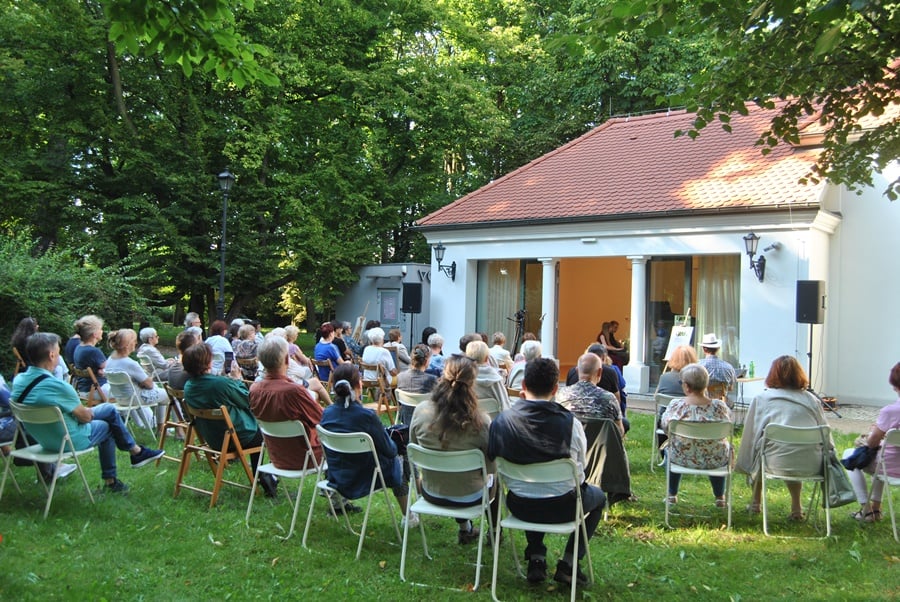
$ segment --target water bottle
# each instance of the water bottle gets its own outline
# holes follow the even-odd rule
[[[749,363],[749,377],[752,378],[755,376],[755,366],[754,361],[751,360]]]

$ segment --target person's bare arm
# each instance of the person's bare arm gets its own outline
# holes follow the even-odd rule
[[[88,407],[83,405],[79,405],[73,409],[72,413],[75,418],[78,422],[83,424],[91,422],[93,419],[93,411]]]
[[[886,433],[877,427],[878,426],[873,425],[868,437],[866,444],[868,448],[876,448],[881,445],[881,443]]]

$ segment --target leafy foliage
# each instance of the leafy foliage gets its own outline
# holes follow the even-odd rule
[[[70,336],[73,322],[80,316],[90,313],[98,314],[112,327],[132,326],[136,316],[147,315],[143,300],[121,271],[113,267],[99,268],[82,264],[68,252],[53,248],[41,254],[32,255],[32,241],[25,235],[10,235],[0,241],[0,304],[4,309],[0,322],[0,340],[9,340],[15,327],[22,318],[32,316],[38,320],[43,331],[56,333],[65,339]],[[4,368],[3,372],[8,374],[14,363],[9,345],[0,345],[0,363]]]
[[[758,139],[763,151],[779,143],[798,144],[803,133],[823,129],[823,153],[809,178],[826,178],[855,187],[872,183],[872,166],[883,169],[900,155],[900,83],[897,58],[900,35],[900,3],[877,0],[747,0],[725,3],[702,0],[617,0],[603,4],[573,38],[599,51],[616,47],[624,37],[637,30],[653,38],[681,38],[685,36],[707,36],[715,41],[719,58],[692,76],[678,99],[697,114],[693,130],[685,133],[694,137],[710,123],[719,122],[726,130],[728,113],[745,113],[748,100],[771,109],[777,99],[785,100],[770,129]],[[885,194],[895,200],[900,192],[900,179],[891,183]]]

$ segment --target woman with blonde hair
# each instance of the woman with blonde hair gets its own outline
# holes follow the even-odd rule
[[[477,374],[477,366],[474,360],[454,354],[445,360],[443,374],[432,393],[432,398],[416,406],[410,428],[410,441],[429,449],[448,451],[479,449],[487,456],[490,417],[479,409],[474,387]],[[433,504],[454,507],[465,507],[480,504],[483,484],[481,470],[463,474],[445,474],[422,470],[422,496]],[[458,544],[467,544],[478,540],[480,533],[467,519],[456,519],[459,527]],[[492,515],[496,515],[496,506],[499,496],[494,496]],[[489,479],[494,470],[493,463],[488,463]]]
[[[88,315],[76,320],[75,329],[80,338],[80,342],[73,354],[74,363],[76,368],[82,370],[90,367],[99,385],[105,394],[109,394],[109,387],[105,375],[105,371],[107,359],[104,353],[95,346],[102,340],[104,323],[102,319],[95,315]],[[91,390],[92,383],[89,378],[78,378],[76,382],[76,389],[80,392],[87,393]]]
[[[128,375],[139,394],[142,406],[155,406],[155,416],[157,425],[164,421],[166,407],[161,403],[168,399],[164,391],[156,386],[152,377],[148,375],[138,362],[130,358],[130,354],[134,352],[137,342],[137,333],[131,329],[122,329],[110,332],[108,339],[112,352],[106,362],[106,372],[123,372]],[[110,386],[110,392],[114,398],[125,400],[131,397],[131,393],[129,389]]]
[[[671,396],[682,396],[681,377],[680,370],[690,364],[698,362],[698,358],[693,347],[686,345],[680,345],[674,349],[667,363],[667,371],[660,376],[656,392],[660,394]]]

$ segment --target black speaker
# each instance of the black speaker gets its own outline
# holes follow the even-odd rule
[[[403,283],[402,312],[409,314],[416,314],[421,313],[422,295],[422,283]]]
[[[824,321],[824,312],[825,282],[818,280],[797,280],[796,308],[796,322],[807,324],[822,324]]]

